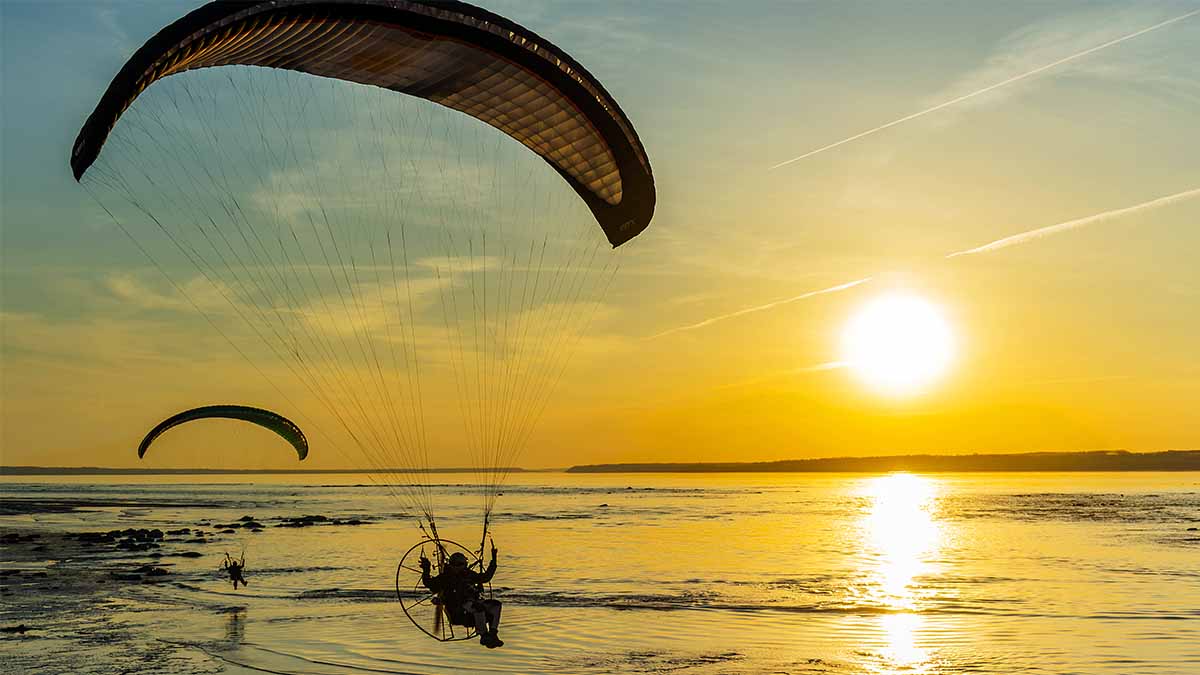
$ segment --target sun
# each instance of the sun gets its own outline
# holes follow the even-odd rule
[[[938,378],[946,369],[952,359],[955,345],[951,328],[936,305],[917,295],[897,292],[875,298],[860,308],[845,326],[842,336],[842,361],[862,380],[877,390],[890,395],[903,395],[918,391]]]

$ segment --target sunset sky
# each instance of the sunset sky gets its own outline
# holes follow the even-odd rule
[[[843,455],[1114,449],[1141,451],[1200,448],[1200,124],[1200,6],[1193,2],[913,3],[507,2],[481,3],[545,36],[588,67],[632,119],[653,163],[659,203],[650,229],[629,244],[607,302],[518,463],[531,468],[628,461],[750,461]],[[276,391],[156,278],[154,269],[71,176],[68,160],[75,134],[115,73],[138,46],[197,2],[7,2],[1,3],[3,274],[0,464],[137,467],[136,444],[151,426],[179,409],[211,403],[248,403],[285,411]],[[882,391],[845,364],[846,327],[873,299],[900,296],[919,298],[943,320],[953,345],[941,374],[910,390]],[[297,467],[270,433],[214,422],[172,437],[154,466]],[[346,457],[322,451],[316,440],[306,468],[356,467]],[[459,427],[433,429],[436,447],[454,447]],[[430,400],[431,409],[451,409],[453,401]]]

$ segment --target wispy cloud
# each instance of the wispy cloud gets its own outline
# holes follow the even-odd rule
[[[843,361],[829,361],[796,368],[790,368],[754,378],[716,387],[715,390],[723,390],[745,388],[782,378],[791,376],[825,372],[846,368],[849,364]]]
[[[713,317],[700,322],[674,328],[649,336],[647,340],[659,338],[671,334],[698,329],[725,320],[771,309],[783,305],[817,296],[846,290],[869,282],[873,277],[867,277],[861,279],[813,291],[806,292],[799,295]]]
[[[102,281],[103,290],[113,299],[121,303],[123,307],[138,310],[165,310],[189,312],[199,308],[209,311],[217,311],[223,308],[225,304],[224,298],[231,296],[233,292],[228,287],[214,285],[202,276],[196,276],[180,283],[178,292],[172,292],[156,288],[134,274],[125,272],[107,274]]]
[[[849,363],[842,361],[831,361],[793,369],[788,372],[795,374],[825,371],[839,369],[846,367]]]
[[[1150,26],[1074,53],[964,94],[936,104],[919,111],[880,125],[818,148],[771,166],[769,170],[775,170],[821,153],[938,111],[964,102],[979,96],[1035,76],[1047,71],[1105,49],[1194,16],[1200,13],[1199,9],[1160,22]]]
[[[945,88],[932,94],[924,101],[925,105],[933,105],[979,89],[1058,60],[1064,54],[1074,54],[1122,37],[1138,27],[1155,24],[1166,18],[1160,11],[1132,4],[1119,9],[1107,7],[1052,14],[1043,20],[1021,27],[999,42],[993,54]],[[1165,91],[1186,85],[1187,79],[1172,74],[1171,64],[1159,60],[1165,55],[1179,52],[1177,39],[1186,39],[1188,33],[1172,33],[1159,41],[1122,51],[1119,58],[1078,59],[1056,67],[1055,76],[1087,77],[1093,86],[1125,86],[1155,83]],[[956,108],[960,112],[1003,102],[1012,96],[1030,92],[1035,86],[1047,84],[1051,78],[1031,78],[1018,87],[1006,88]],[[953,119],[955,113],[946,110],[938,120]]]
[[[1162,197],[1132,206],[1108,211],[1008,236],[980,246],[947,254],[944,258],[951,258],[989,252],[1017,245],[1062,232],[1171,204],[1200,196],[1200,187],[1190,190]]]
[[[101,29],[99,32],[111,39],[111,43],[117,52],[123,55],[131,54],[136,45],[133,40],[118,19],[118,11],[116,7],[98,7],[95,12],[96,21],[95,25]]]
[[[1088,384],[1100,382],[1117,381],[1136,379],[1135,375],[1100,375],[1098,376],[1087,376],[1065,377],[1035,380],[1028,381],[1028,384],[1042,385],[1063,384]]]

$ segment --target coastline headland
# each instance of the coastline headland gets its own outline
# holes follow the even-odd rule
[[[650,473],[789,472],[874,473],[900,471],[945,473],[956,472],[1042,472],[1135,471],[1200,471],[1200,450],[1173,450],[1160,452],[1138,453],[1126,451],[1046,452],[1012,454],[914,455],[861,457],[843,457],[756,462],[632,463],[581,465],[568,468],[568,473]]]

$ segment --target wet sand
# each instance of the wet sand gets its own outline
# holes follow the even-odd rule
[[[115,609],[124,604],[123,591],[127,585],[159,583],[170,575],[172,564],[164,553],[154,559],[142,551],[134,552],[79,539],[77,534],[0,528],[0,540],[3,544],[0,577],[0,627],[5,628],[2,669],[8,673],[63,672],[58,664],[71,664],[72,669],[79,667],[79,653],[92,655],[77,672],[120,672],[139,673],[162,672],[179,657],[163,650],[157,642],[110,619]]]
[[[63,531],[29,527],[0,527],[0,644],[4,645],[0,660],[0,671],[7,673],[160,673],[253,672],[187,645],[165,642],[139,626],[112,618],[146,603],[144,597],[129,592],[135,587],[176,581],[178,560],[204,559],[213,563],[213,575],[220,574],[218,567],[228,547],[227,535],[243,532],[257,534],[269,527],[300,528],[362,525],[363,519],[337,519],[318,514],[274,515],[264,523],[247,514],[229,523],[206,520],[169,527]],[[118,499],[17,499],[0,502],[0,515],[34,517],[46,514],[84,514],[97,509],[179,507],[179,502],[159,503]],[[231,614],[245,610],[237,605],[226,608]],[[183,576],[195,578],[194,570]]]

